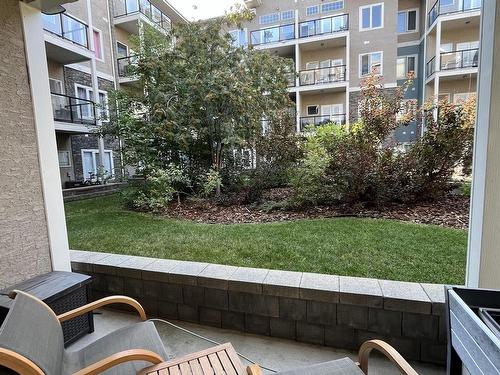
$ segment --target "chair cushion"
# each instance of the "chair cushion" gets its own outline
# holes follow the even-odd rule
[[[156,353],[166,360],[168,357],[160,337],[153,323],[154,322],[141,322],[115,331],[99,339],[85,347],[77,351],[66,350],[64,354],[63,363],[63,375],[72,374],[77,371],[109,356],[118,352],[131,349],[143,349],[152,351]],[[126,375],[135,374],[140,370],[153,364],[142,361],[126,362],[114,367],[103,373],[107,375]]]
[[[280,372],[276,375],[364,375],[357,365],[350,359],[346,357],[346,358],[336,360],[313,365],[291,370]]]

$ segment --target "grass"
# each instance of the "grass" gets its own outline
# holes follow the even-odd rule
[[[66,214],[70,245],[72,249],[87,250],[154,257],[208,262],[241,266],[290,270],[422,282],[464,284],[467,237],[466,231],[380,219],[341,218],[306,220],[276,223],[220,225],[196,223],[128,211],[122,208],[117,195],[67,203]]]

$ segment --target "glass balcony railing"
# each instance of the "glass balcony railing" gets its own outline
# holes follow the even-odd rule
[[[266,44],[295,39],[295,24],[286,24],[288,25],[283,25],[259,30],[255,30],[250,33],[250,43],[255,46],[256,45]]]
[[[77,124],[96,125],[96,109],[95,105],[92,101],[57,93],[51,93],[53,116],[55,121],[73,123]]]
[[[426,64],[426,76],[427,78],[431,76],[435,73],[435,57],[434,55]]]
[[[333,123],[337,124],[342,125],[346,123],[346,114],[333,114],[331,115],[326,115],[308,116],[300,117],[300,127],[301,131],[304,131],[306,127],[313,125],[316,126],[324,125],[329,123]]]
[[[478,47],[473,49],[471,49],[441,53],[440,56],[440,70],[447,70],[469,68],[478,66],[479,51]]]
[[[432,25],[439,15],[447,14],[451,13],[464,12],[480,9],[482,4],[482,0],[438,0],[433,6],[427,15],[429,28]]]
[[[346,65],[331,65],[331,66],[312,69],[307,69],[299,72],[299,76],[300,86],[304,86],[317,84],[328,83],[341,82],[346,80]]]
[[[164,30],[169,31],[172,26],[170,18],[148,0],[114,0],[114,17],[119,17],[133,14],[140,13],[146,16],[146,17],[160,28]]]
[[[138,59],[138,55],[134,55],[132,56],[128,56],[120,58],[117,59],[118,71],[119,78],[120,77],[130,77],[133,73],[133,68],[137,63]]]
[[[88,49],[88,26],[80,21],[67,14],[63,13],[51,15],[45,14],[42,13],[42,21],[44,30],[84,47]]]
[[[338,32],[345,31],[349,29],[349,14],[343,14],[325,18],[319,19],[302,22],[299,23],[299,37],[301,38],[332,33]]]

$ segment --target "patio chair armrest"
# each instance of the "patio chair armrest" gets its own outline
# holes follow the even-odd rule
[[[0,348],[0,366],[3,366],[15,372],[20,374],[31,375],[44,375],[44,372],[33,362],[29,359],[20,354],[5,348]]]
[[[119,352],[101,360],[80,370],[72,375],[96,375],[101,373],[113,367],[126,362],[133,361],[145,361],[149,362],[153,364],[158,364],[163,362],[163,358],[154,352],[142,349],[132,349],[120,352]]]
[[[247,367],[247,375],[263,375],[263,373],[261,369],[257,364],[254,364]]]
[[[147,318],[144,309],[138,301],[129,297],[123,296],[110,296],[95,301],[88,304],[62,314],[57,316],[59,322],[63,322],[92,311],[107,305],[118,303],[128,305],[134,308],[139,314],[142,320],[145,321]]]
[[[369,340],[362,344],[359,350],[359,366],[364,374],[368,374],[368,363],[370,352],[374,349],[385,355],[399,370],[401,374],[408,375],[419,375],[410,365],[399,353],[397,350],[387,343],[383,341],[379,340]]]

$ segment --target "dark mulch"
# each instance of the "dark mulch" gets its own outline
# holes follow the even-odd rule
[[[469,218],[469,198],[457,195],[451,195],[438,201],[417,203],[411,205],[394,203],[375,208],[367,208],[360,205],[323,206],[307,208],[299,210],[286,210],[276,209],[268,211],[259,208],[259,206],[242,204],[224,205],[206,201],[184,201],[179,205],[173,203],[166,215],[173,218],[185,219],[201,223],[220,224],[251,223],[277,222],[304,219],[342,217],[348,216],[392,219],[424,224],[430,224],[467,230]],[[279,200],[287,196],[287,190],[274,189],[273,191],[266,193],[265,198],[271,200]]]

